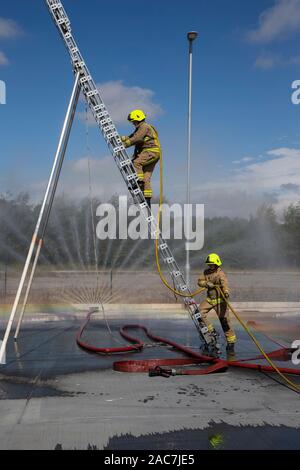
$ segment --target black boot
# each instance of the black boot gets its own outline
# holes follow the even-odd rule
[[[235,347],[234,343],[227,343],[226,350],[228,353],[233,354],[234,354],[235,350],[234,347]]]
[[[226,347],[227,359],[227,360],[233,362],[231,361],[236,361],[237,358],[236,357],[234,346],[234,343],[228,343]]]
[[[147,197],[145,198],[149,208],[151,211],[151,198],[149,197]]]

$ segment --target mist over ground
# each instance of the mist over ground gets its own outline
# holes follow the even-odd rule
[[[204,227],[204,248],[199,251],[191,251],[191,268],[198,269],[203,263],[208,252],[218,252],[222,258],[227,269],[257,269],[261,270],[276,269],[296,270],[300,268],[300,202],[288,205],[279,220],[273,206],[265,204],[261,206],[248,218],[239,218],[221,217],[205,218]],[[56,199],[50,218],[45,240],[45,245],[40,258],[40,265],[64,266],[69,268],[92,267],[95,263],[95,241],[96,241],[98,268],[122,268],[127,269],[155,267],[153,243],[149,240],[97,240],[93,235],[91,208],[94,213],[94,222],[97,223],[96,209],[103,200],[93,198],[92,205],[88,197],[75,202],[64,195]],[[40,204],[32,203],[28,195],[23,193],[16,196],[8,194],[0,196],[0,261],[2,265],[18,265],[24,261],[38,216]],[[184,241],[170,239],[170,245],[179,264],[185,263]],[[109,202],[115,206],[118,213],[118,199],[115,195]]]

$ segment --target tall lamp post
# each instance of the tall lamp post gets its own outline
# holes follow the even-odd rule
[[[193,45],[193,41],[198,37],[198,33],[194,31],[187,32],[187,38],[189,42],[189,79],[188,102],[188,133],[187,156],[187,210],[187,222],[186,226],[187,232],[187,239],[190,235],[190,220],[192,213],[189,209],[190,207],[190,180],[191,158],[191,136],[192,114],[192,65]],[[189,251],[186,245],[186,281],[189,286],[190,283],[190,266]]]

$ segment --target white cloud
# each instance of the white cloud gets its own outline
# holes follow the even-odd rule
[[[259,23],[258,27],[247,34],[247,39],[253,43],[269,43],[278,39],[283,39],[300,30],[300,0],[276,0],[274,5],[262,12],[259,18]]]
[[[267,70],[272,69],[276,67],[285,67],[292,66],[296,65],[297,67],[300,63],[300,56],[293,56],[286,58],[284,58],[278,55],[275,56],[271,54],[261,54],[255,61],[254,66],[263,70]]]
[[[300,186],[300,149],[284,148],[269,150],[261,161],[253,157],[242,157],[245,165],[226,177],[223,175],[216,179],[206,179],[198,188],[193,185],[193,201],[205,204],[206,216],[227,216],[234,217],[238,216],[245,217],[255,213],[258,207],[264,202],[272,204],[279,214],[291,203],[299,202],[300,198],[299,190]],[[92,191],[94,197],[98,196],[103,200],[107,200],[114,194],[127,194],[127,189],[111,156],[107,156],[101,159],[90,158],[90,163],[92,179]],[[58,189],[58,194],[63,192],[71,198],[78,199],[88,196],[88,156],[78,160],[66,162],[66,166],[63,171]],[[166,197],[171,196],[171,200],[177,199],[179,201],[184,194],[180,194],[180,183],[174,193],[173,186],[179,177],[178,173],[169,175],[173,183],[166,181],[169,189],[166,193]],[[154,190],[158,195],[157,172],[153,179]]]
[[[260,69],[265,70],[271,69],[275,67],[279,64],[279,61],[277,57],[275,57],[268,55],[260,55],[256,60],[254,64],[255,67]]]
[[[7,65],[9,64],[9,61],[5,54],[1,51],[0,52],[0,66]]]
[[[258,207],[262,205],[262,203],[274,203],[275,201],[273,195],[263,194],[259,194],[253,191],[252,192],[246,189],[230,189],[229,187],[223,188],[221,185],[213,190],[201,189],[192,202],[202,203],[205,207],[205,217],[209,218],[214,217],[228,217],[233,218],[237,217],[246,218],[256,213]]]
[[[262,191],[263,190],[273,190],[280,187],[283,184],[291,183],[294,184],[300,184],[300,149],[284,148],[279,148],[267,152],[266,156],[268,157],[266,160],[252,163],[243,168],[228,181],[228,186],[240,189],[246,186]]]
[[[244,217],[254,214],[259,206],[264,202],[272,204],[279,214],[291,203],[297,203],[300,199],[300,149],[282,147],[273,149],[257,157],[246,156],[238,161],[251,159],[228,174],[221,172],[217,174],[202,162],[200,168],[195,164],[194,173],[206,175],[204,180],[194,179],[192,183],[192,201],[205,204],[205,213],[207,217],[217,216]],[[103,158],[90,157],[90,164],[92,179],[92,195],[106,201],[114,194],[127,194],[127,189],[111,155]],[[65,195],[76,200],[90,196],[89,195],[88,156],[75,160],[66,160],[62,170],[57,193]],[[32,174],[26,174],[14,171],[9,179],[6,175],[5,182],[1,184],[3,193],[7,190],[7,183],[13,193],[28,191],[34,203],[40,201],[47,185],[47,180],[32,182]],[[186,186],[182,178],[182,171],[165,163],[165,195],[168,200],[180,202],[185,200]],[[152,180],[155,195],[159,195],[159,171],[157,168]]]
[[[143,109],[150,119],[156,118],[162,114],[162,107],[154,101],[154,97],[155,93],[152,90],[136,86],[130,87],[124,85],[123,81],[119,80],[117,81],[111,81],[100,84],[97,84],[103,99],[113,120],[116,124],[125,123],[130,110],[135,109]],[[86,120],[86,116],[84,112],[79,112],[78,115],[80,119],[84,121]],[[95,122],[93,118],[90,114],[88,120],[91,125]]]
[[[13,20],[0,17],[0,38],[14,38],[18,36],[22,33],[21,29],[17,23]]]
[[[13,20],[0,17],[0,39],[12,39],[17,37],[21,35],[22,31],[18,24]],[[0,51],[0,66],[7,65],[9,65],[9,61],[7,57],[4,52]]]
[[[99,197],[107,200],[114,194],[126,194],[127,192],[126,186],[121,177],[119,171],[116,166],[112,156],[107,156],[100,159],[91,158],[86,157],[72,161],[67,161],[62,173],[58,189],[58,194],[63,192],[70,197],[76,199],[80,199],[89,196],[89,164],[90,166],[91,177],[92,195],[94,197]]]
[[[76,160],[69,159],[65,160],[59,180],[56,194],[60,195],[64,194],[67,198],[73,199],[74,201],[89,197],[89,162],[91,175],[92,197],[98,197],[104,201],[109,200],[112,195],[117,194],[127,194],[127,189],[125,183],[120,175],[119,171],[112,156],[106,156],[102,158],[98,158],[85,156]],[[25,192],[29,194],[31,200],[35,203],[40,202],[44,196],[48,181],[48,173],[41,179],[37,179],[33,180],[32,174],[28,171],[24,170],[24,172],[14,171],[5,175],[5,178],[0,178],[0,191],[5,194],[8,190],[14,194]]]
[[[243,158],[239,160],[235,160],[231,163],[238,164],[243,163],[247,163],[256,159],[254,157],[250,157],[247,156],[243,157]]]
[[[235,215],[246,216],[254,212],[259,205],[266,200],[270,203],[273,203],[275,209],[280,213],[291,203],[297,203],[300,199],[299,193],[300,183],[300,149],[286,148],[278,148],[267,152],[264,160],[260,160],[233,171],[229,177],[223,177],[213,181],[206,181],[194,192],[199,195],[198,200],[208,205],[212,214],[217,215],[221,214],[231,216]]]

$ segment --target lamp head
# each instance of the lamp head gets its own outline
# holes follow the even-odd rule
[[[197,38],[198,34],[196,31],[191,31],[187,33],[187,37],[190,42],[194,41]]]

